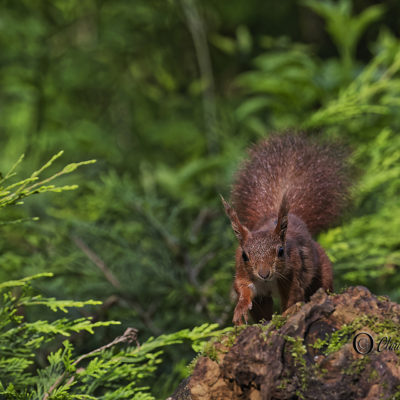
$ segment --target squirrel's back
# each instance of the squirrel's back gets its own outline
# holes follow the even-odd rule
[[[284,192],[286,195],[290,212],[301,218],[306,224],[311,234],[315,234],[331,225],[340,214],[347,201],[350,185],[345,153],[336,146],[330,145],[318,144],[302,136],[295,134],[274,135],[250,148],[250,158],[243,163],[236,176],[232,192],[233,205],[242,224],[252,230],[260,226],[267,218],[276,217]]]

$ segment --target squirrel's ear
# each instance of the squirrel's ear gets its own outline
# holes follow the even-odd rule
[[[277,224],[274,232],[278,235],[282,243],[284,243],[288,224],[289,203],[288,202],[286,192],[285,192],[282,198],[281,204],[279,209],[278,216]]]
[[[230,206],[228,202],[227,203],[221,195],[220,195],[225,211],[231,222],[232,228],[234,232],[240,243],[241,244],[242,244],[247,240],[250,235],[250,231],[243,225],[241,224],[237,215],[234,209]]]

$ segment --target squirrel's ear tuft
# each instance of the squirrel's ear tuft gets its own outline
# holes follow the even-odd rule
[[[235,210],[230,206],[228,202],[226,202],[224,198],[220,195],[225,211],[231,222],[232,228],[235,234],[241,245],[247,240],[250,235],[250,231],[243,225],[240,222]]]
[[[274,232],[278,235],[282,243],[284,243],[288,224],[289,205],[286,192],[285,192],[282,197],[281,203],[278,214],[278,219],[276,227]]]

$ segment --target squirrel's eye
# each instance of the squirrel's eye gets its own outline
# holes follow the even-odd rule
[[[244,250],[242,253],[242,257],[244,262],[248,262],[249,260],[249,258],[246,252]]]
[[[282,246],[278,248],[278,252],[277,253],[278,257],[283,257],[284,253],[284,250]]]

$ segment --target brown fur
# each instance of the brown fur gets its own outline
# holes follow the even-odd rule
[[[234,285],[238,298],[233,320],[234,324],[241,324],[243,318],[246,323],[249,309],[254,321],[271,318],[273,303],[272,298],[274,291],[279,293],[282,311],[299,301],[307,301],[316,290],[321,287],[330,291],[334,290],[331,264],[324,250],[311,236],[332,224],[340,214],[346,202],[350,185],[343,153],[331,146],[316,144],[300,136],[287,134],[282,136],[274,136],[261,142],[250,150],[250,157],[239,170],[232,192],[233,207],[223,200],[224,206],[240,245],[236,252],[236,273]]]

